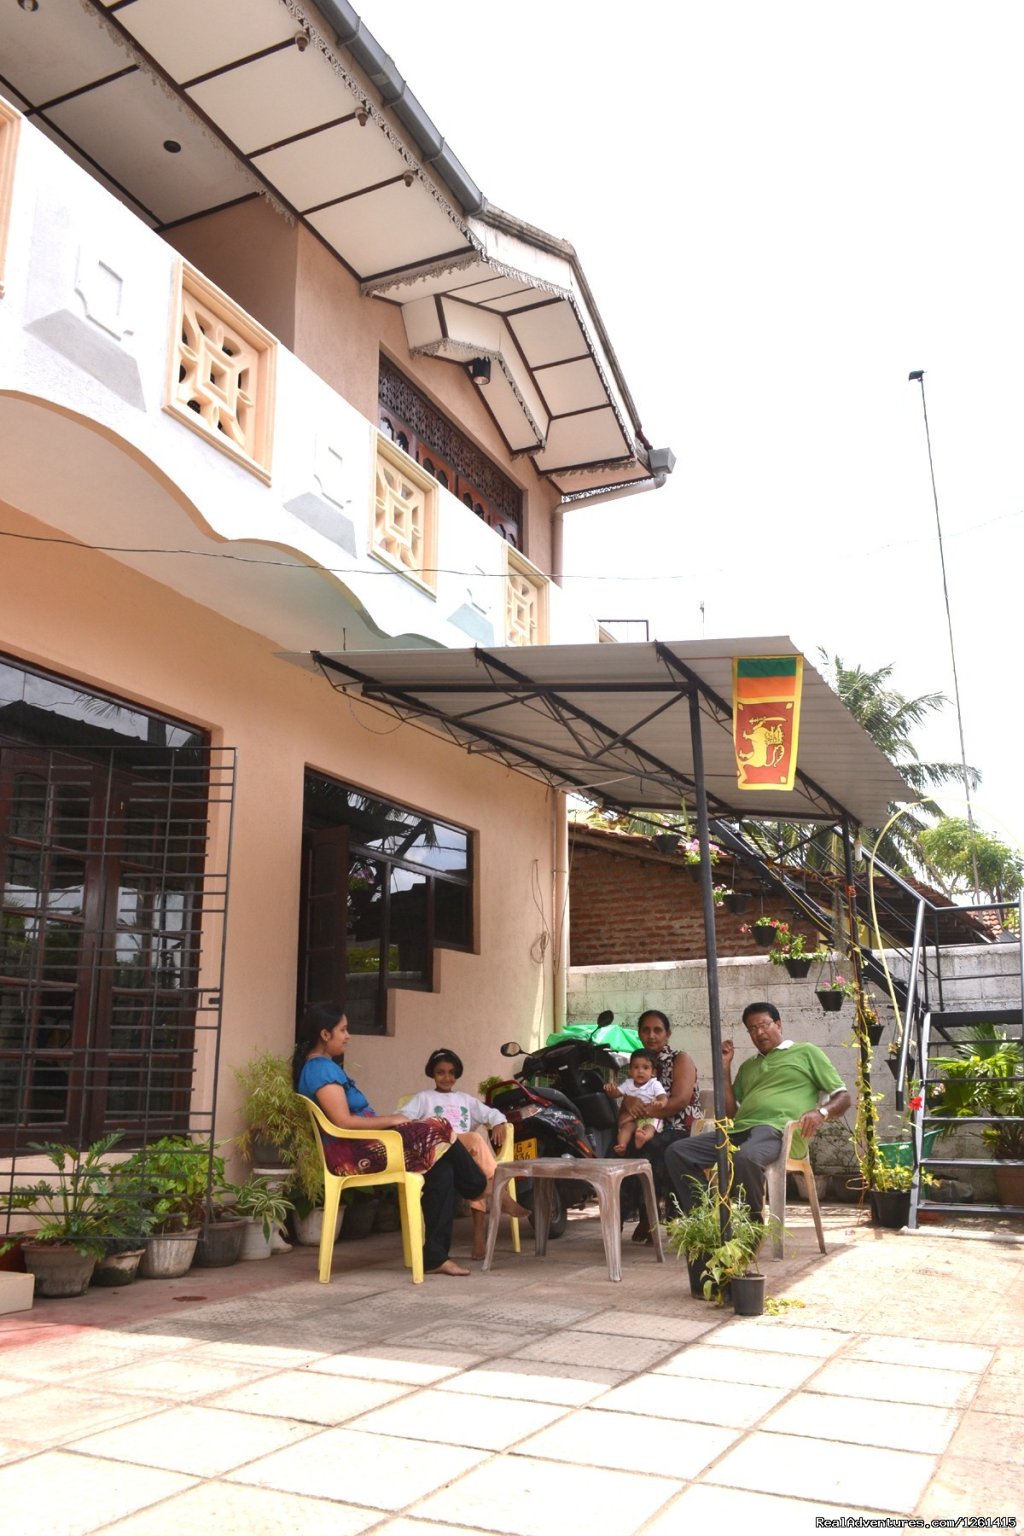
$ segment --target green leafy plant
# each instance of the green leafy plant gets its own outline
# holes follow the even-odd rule
[[[261,1224],[265,1240],[269,1241],[275,1227],[284,1223],[290,1210],[294,1208],[293,1203],[283,1191],[271,1187],[265,1177],[258,1177],[238,1186],[229,1186],[235,1197],[234,1209],[238,1215]]]
[[[1024,1117],[1024,1085],[1021,1043],[1006,1037],[1005,1032],[990,1023],[974,1027],[971,1038],[961,1043],[954,1057],[932,1059],[930,1072],[941,1081],[931,1083],[928,1095],[930,1116],[950,1121],[941,1131],[945,1135],[952,1133],[956,1119],[975,1116]],[[982,1132],[983,1140],[997,1160],[1024,1160],[1024,1124],[1020,1118],[987,1127]]]
[[[690,1181],[694,1188],[694,1199],[688,1211],[680,1211],[666,1224],[665,1233],[669,1248],[692,1265],[704,1260],[702,1283],[704,1299],[721,1306],[726,1288],[731,1280],[756,1270],[756,1256],[762,1242],[776,1223],[771,1216],[766,1224],[755,1218],[746,1199],[731,1194],[734,1178],[733,1147],[727,1136],[731,1122],[725,1120],[714,1124],[725,1139],[727,1186],[724,1194],[720,1193],[716,1174],[710,1179],[695,1178]],[[728,1235],[723,1237],[723,1216],[728,1213]]]
[[[113,1180],[116,1197],[125,1208],[142,1211],[152,1232],[162,1234],[191,1229],[202,1224],[209,1194],[215,1186],[223,1186],[224,1169],[223,1160],[213,1155],[209,1143],[196,1142],[187,1137],[163,1137],[140,1149],[113,1171]]]
[[[805,961],[819,964],[829,958],[830,950],[821,944],[808,949],[805,936],[788,929],[782,930],[776,929],[776,938],[768,954],[769,961],[778,966],[783,966],[788,961]]]
[[[28,1233],[18,1233],[0,1244],[0,1252],[5,1252],[23,1238],[48,1245],[70,1244],[83,1256],[101,1257],[107,1250],[108,1240],[127,1239],[129,1212],[124,1203],[111,1196],[112,1167],[104,1161],[122,1136],[118,1131],[98,1140],[83,1151],[57,1143],[30,1143],[30,1150],[48,1158],[55,1171],[55,1179],[42,1179],[31,1185],[15,1186],[10,1193],[10,1209],[29,1213],[39,1219],[36,1227]]]
[[[235,1069],[235,1075],[244,1093],[241,1113],[245,1129],[237,1139],[237,1147],[249,1161],[258,1165],[257,1150],[261,1142],[274,1149],[274,1158],[293,1170],[288,1192],[299,1208],[306,1207],[304,1214],[323,1203],[324,1191],[321,1152],[314,1137],[310,1117],[296,1097],[292,1080],[290,1059],[265,1051],[257,1055],[244,1067]]]

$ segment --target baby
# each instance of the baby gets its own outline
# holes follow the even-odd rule
[[[656,1075],[657,1063],[653,1054],[645,1049],[638,1049],[631,1054],[629,1062],[629,1078],[620,1085],[609,1083],[604,1086],[608,1096],[623,1099],[619,1115],[617,1140],[612,1149],[614,1154],[624,1156],[634,1138],[637,1149],[643,1148],[662,1127],[663,1121],[655,1115],[666,1108],[667,1102],[665,1091]],[[638,1119],[633,1112],[637,1100],[653,1114]]]

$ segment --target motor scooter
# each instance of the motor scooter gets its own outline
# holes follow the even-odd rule
[[[587,1158],[606,1155],[614,1137],[617,1120],[616,1103],[603,1092],[604,1083],[619,1066],[615,1054],[586,1040],[567,1039],[526,1054],[517,1042],[505,1042],[500,1053],[507,1058],[524,1056],[522,1067],[512,1078],[492,1085],[486,1096],[489,1103],[503,1112],[514,1127],[514,1156],[518,1160],[546,1157]],[[566,1230],[568,1208],[583,1206],[590,1195],[590,1186],[575,1179],[554,1182],[549,1236],[560,1237]],[[532,1210],[532,1183],[528,1180],[516,1180],[517,1199]]]

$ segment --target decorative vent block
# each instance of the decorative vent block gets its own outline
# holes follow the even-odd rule
[[[436,484],[432,478],[419,470],[409,456],[393,446],[382,436],[378,436],[377,445],[371,550],[380,559],[433,594],[436,585],[435,560],[436,538]]]
[[[236,304],[188,264],[182,263],[178,270],[177,296],[167,408],[174,416],[269,482],[271,465],[276,340]]]
[[[544,644],[547,640],[547,580],[529,562],[510,548],[508,552],[508,568],[506,582],[506,644],[513,645]]]
[[[5,265],[6,244],[12,194],[17,144],[21,115],[8,103],[0,97],[0,300],[4,295]]]

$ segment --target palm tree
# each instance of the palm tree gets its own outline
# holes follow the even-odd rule
[[[949,703],[942,692],[926,693],[910,699],[891,686],[892,664],[868,672],[860,666],[847,666],[839,656],[831,656],[823,649],[819,649],[823,673],[841,700],[911,786],[920,793],[952,783],[963,785],[964,769],[959,763],[922,762],[910,732]],[[914,866],[930,868],[918,840],[930,823],[913,813],[905,813],[886,835],[878,849],[879,857],[903,874],[913,874]],[[941,817],[943,812],[928,798],[916,809],[929,815]],[[979,770],[968,766],[966,772],[972,790],[980,781]]]

